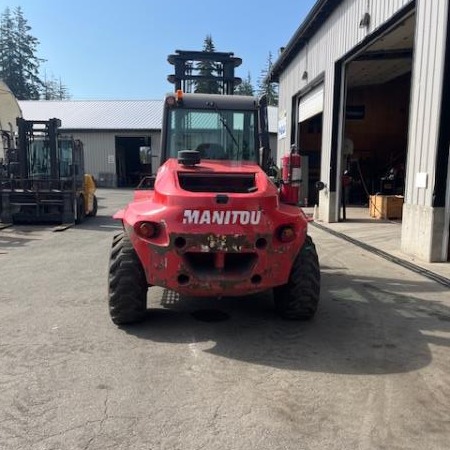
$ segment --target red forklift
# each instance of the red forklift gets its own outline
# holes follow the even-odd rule
[[[109,309],[112,321],[117,325],[141,321],[145,318],[148,287],[160,286],[188,296],[241,296],[273,289],[275,306],[282,317],[288,319],[311,319],[316,312],[320,295],[320,268],[315,246],[307,231],[308,219],[298,205],[299,180],[296,174],[298,155],[294,148],[286,160],[284,175],[280,181],[273,178],[274,170],[269,147],[266,100],[247,96],[189,93],[179,89],[166,96],[164,106],[161,165],[155,177],[146,177],[134,194],[134,200],[114,216],[123,226],[123,231],[114,237],[110,259],[109,278]]]

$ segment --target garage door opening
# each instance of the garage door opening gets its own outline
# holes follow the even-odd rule
[[[136,187],[139,183],[143,176],[148,175],[152,173],[151,160],[143,158],[143,155],[151,157],[151,136],[146,136],[134,137],[116,136],[115,140],[116,152],[116,170],[118,183],[118,187]]]
[[[315,185],[320,179],[321,155],[322,127],[322,122],[323,114],[321,113],[310,118],[304,121],[299,124],[299,146],[302,159],[301,161],[302,167],[302,198],[303,206],[313,206],[319,204],[319,195]]]
[[[302,160],[302,181],[301,204],[304,206],[311,206],[318,205],[319,201],[319,195],[316,186],[316,182],[320,181],[321,152],[323,112],[324,92],[323,83],[299,98],[298,115],[298,136],[297,140]]]
[[[341,166],[341,201],[342,205],[340,219],[349,219],[361,217],[361,212],[348,206],[364,208],[368,216],[387,219],[401,219],[404,190],[406,160],[408,144],[408,131],[413,47],[414,43],[415,15],[412,15],[363,51],[346,65],[346,97]],[[392,206],[387,214],[386,208],[388,204]]]

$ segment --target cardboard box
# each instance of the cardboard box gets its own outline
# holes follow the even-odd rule
[[[392,195],[382,195],[379,194],[370,196],[369,203],[369,212],[371,217],[378,219],[402,219],[402,209],[404,200],[404,196]]]

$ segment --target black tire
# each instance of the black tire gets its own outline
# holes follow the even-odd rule
[[[282,318],[293,320],[311,320],[316,313],[320,296],[320,270],[318,257],[315,246],[310,236],[307,236],[304,244],[293,264],[289,278],[288,283],[282,286],[274,288],[274,300],[276,309]]]
[[[85,217],[85,212],[84,197],[81,195],[77,197],[76,204],[76,217],[75,222],[76,224],[80,224],[84,221]]]
[[[109,277],[109,290],[108,295],[110,316],[113,322],[118,325],[140,322],[145,318],[147,301],[147,293],[148,287],[144,271],[137,255],[126,233],[122,232],[114,237],[110,256]]]
[[[97,215],[98,206],[98,202],[96,197],[94,194],[93,200],[93,204],[92,211],[90,211],[89,216],[94,217]]]

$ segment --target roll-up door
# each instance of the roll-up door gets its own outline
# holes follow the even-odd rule
[[[300,99],[299,108],[299,123],[303,122],[312,117],[318,114],[323,112],[324,96],[324,86],[325,85],[321,84],[308,93]]]

